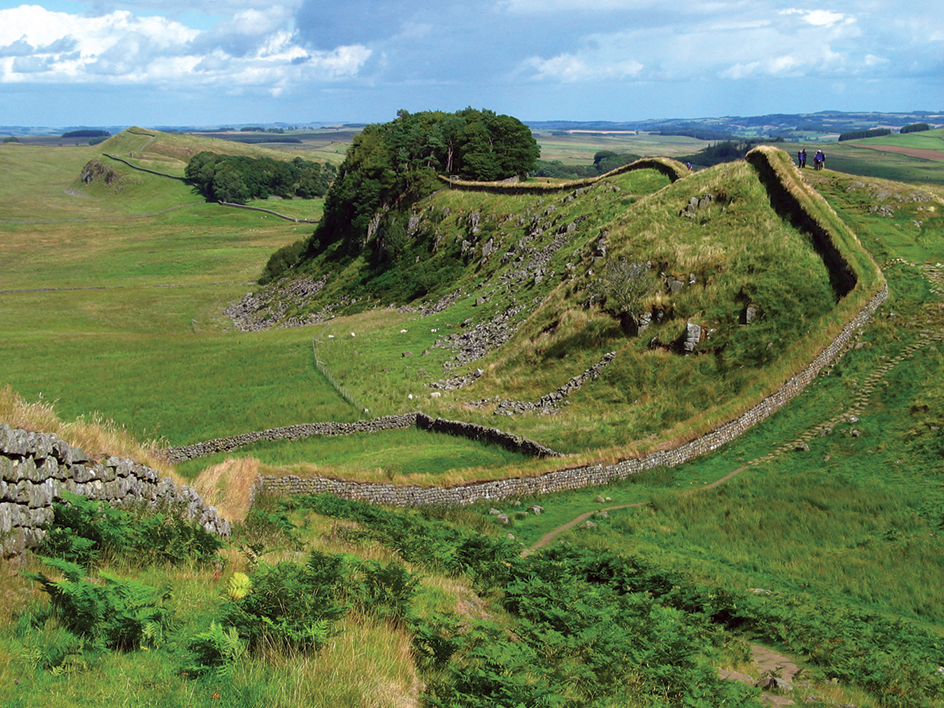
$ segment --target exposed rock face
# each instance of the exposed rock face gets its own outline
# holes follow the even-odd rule
[[[103,182],[108,185],[112,185],[120,180],[120,175],[109,167],[98,160],[90,160],[84,167],[81,174],[81,179],[85,184],[89,184],[95,181]]]
[[[333,309],[330,305],[317,314],[309,314],[302,318],[293,317],[283,320],[286,312],[291,309],[295,309],[304,304],[307,299],[315,295],[325,286],[327,279],[327,274],[317,281],[311,278],[285,279],[272,284],[257,292],[248,293],[239,301],[232,304],[223,311],[232,320],[237,329],[244,331],[261,331],[272,327],[287,328],[315,324],[331,318]]]
[[[0,550],[6,556],[40,544],[45,536],[43,526],[52,522],[54,514],[52,506],[63,490],[116,504],[145,501],[157,509],[167,505],[181,507],[187,517],[195,520],[211,533],[226,535],[230,533],[230,524],[218,515],[215,509],[206,505],[194,489],[186,486],[178,487],[170,478],[162,478],[155,470],[118,457],[109,457],[103,462],[92,461],[80,448],[71,446],[52,434],[34,433],[0,424]]]

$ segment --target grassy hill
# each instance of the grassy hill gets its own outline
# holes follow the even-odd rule
[[[753,163],[726,164],[675,181],[648,169],[612,176],[585,191],[513,196],[446,189],[417,206],[410,244],[390,284],[369,256],[323,252],[303,275],[326,284],[306,301],[290,300],[286,284],[272,286],[275,318],[325,317],[319,326],[239,332],[220,313],[249,289],[271,251],[310,234],[310,227],[200,202],[182,183],[117,166],[124,188],[82,183],[77,177],[99,148],[28,148],[4,145],[0,162],[22,180],[5,181],[0,222],[0,371],[8,388],[0,399],[0,420],[77,437],[90,451],[119,443],[53,417],[48,400],[63,420],[104,415],[118,433],[176,444],[310,420],[354,420],[360,415],[315,368],[313,346],[334,377],[374,414],[414,409],[499,426],[568,452],[567,464],[627,455],[702,431],[773,388],[815,351],[880,281],[873,259],[889,282],[889,300],[840,362],[775,417],[706,458],[608,486],[502,505],[510,523],[498,522],[486,503],[463,510],[385,511],[321,499],[260,499],[227,547],[212,562],[152,563],[106,549],[76,587],[94,594],[114,577],[170,592],[142,595],[162,628],[117,650],[95,622],[78,631],[66,605],[49,615],[49,593],[5,564],[0,586],[5,610],[0,636],[0,705],[295,705],[331,702],[340,705],[754,705],[760,693],[718,681],[714,666],[752,672],[747,643],[766,642],[795,657],[806,671],[789,698],[825,705],[937,706],[943,702],[940,586],[944,451],[941,383],[943,193],[940,188],[858,177],[831,170],[802,175],[814,192],[798,192],[841,239],[862,291],[839,292],[807,231],[784,220]],[[408,482],[434,482],[538,472],[553,464],[499,456],[484,446],[412,432],[270,445],[178,468],[209,496],[247,485],[258,471],[286,470]],[[605,263],[618,258],[652,264],[658,287],[645,294],[645,311],[665,314],[634,336],[602,298]],[[494,415],[500,400],[536,401],[612,352],[613,362],[551,414]],[[290,601],[317,595],[326,625],[294,624],[288,611],[270,616],[280,627],[253,634],[269,590]],[[520,560],[519,552],[579,513],[604,511],[542,552]],[[471,348],[442,348],[484,334],[503,345],[465,363]],[[677,344],[688,321],[715,332],[688,354]],[[236,600],[229,587],[236,572],[247,573],[258,592]],[[64,572],[31,557],[24,570],[61,579]],[[121,135],[121,150],[146,156],[143,136]],[[429,384],[466,374],[476,379],[459,389],[432,389]],[[416,291],[428,291],[405,308],[385,294]],[[419,271],[411,249],[427,249],[433,273]],[[202,145],[165,135],[169,154]],[[738,471],[725,485],[686,495]],[[749,304],[759,305],[750,325],[741,324]]]

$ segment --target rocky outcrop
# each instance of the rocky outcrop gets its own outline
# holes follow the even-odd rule
[[[195,520],[211,533],[226,535],[230,534],[230,525],[189,486],[180,487],[169,478],[163,478],[154,469],[117,457],[110,457],[101,462],[91,460],[81,448],[71,446],[54,435],[30,432],[0,424],[0,549],[4,555],[10,555],[38,545],[45,536],[44,527],[53,521],[53,502],[61,496],[62,490],[115,504],[130,502],[147,502],[155,508],[169,506],[180,507],[188,518]]]
[[[599,362],[582,373],[572,378],[566,383],[554,391],[543,396],[537,402],[503,400],[499,401],[495,411],[495,415],[513,415],[521,413],[547,413],[557,409],[560,405],[564,404],[569,396],[580,389],[586,382],[596,379],[605,367],[609,365],[616,356],[616,352],[608,352]],[[471,405],[484,405],[491,402],[486,400]]]
[[[84,166],[80,177],[83,183],[87,185],[93,182],[103,182],[109,186],[120,180],[120,175],[116,172],[98,160],[91,160]]]
[[[224,314],[231,319],[236,328],[242,331],[262,331],[272,327],[287,328],[319,323],[333,317],[332,307],[328,306],[318,313],[313,313],[300,317],[284,318],[287,311],[301,307],[310,298],[317,294],[327,284],[327,274],[316,280],[309,277],[283,280],[265,287],[261,291],[247,293],[242,299],[230,305],[224,310]]]

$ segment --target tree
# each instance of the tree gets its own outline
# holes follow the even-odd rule
[[[619,318],[624,330],[628,333],[635,334],[641,323],[642,308],[645,298],[656,288],[657,280],[648,263],[633,263],[624,258],[608,261],[603,275],[597,285],[597,292],[605,301],[607,310]]]

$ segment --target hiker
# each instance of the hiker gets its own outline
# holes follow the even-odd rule
[[[821,170],[821,161],[822,151],[818,150],[814,156],[814,170]]]
[[[825,162],[826,158],[825,153],[821,150],[819,151],[820,159],[820,169],[825,169]]]
[[[805,148],[798,152],[798,164],[800,168],[805,168],[806,164],[806,153]]]

